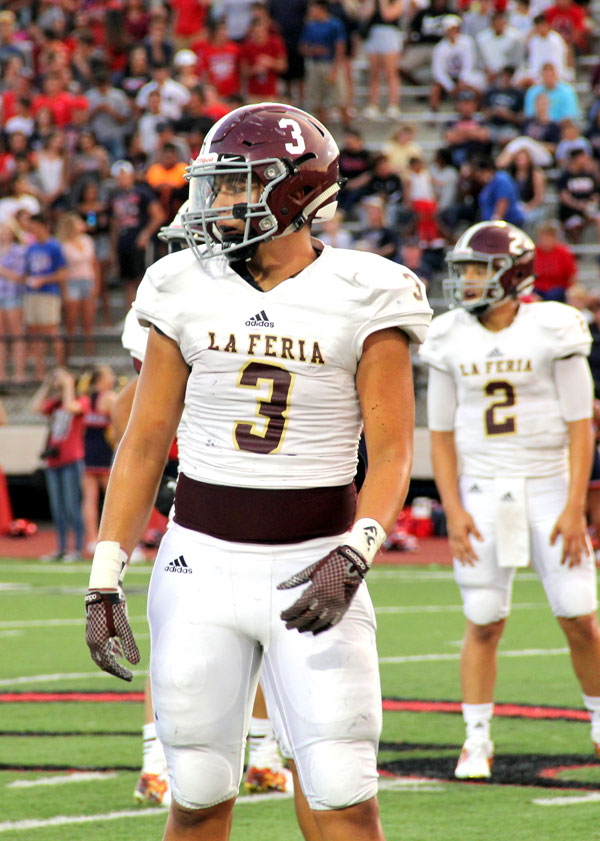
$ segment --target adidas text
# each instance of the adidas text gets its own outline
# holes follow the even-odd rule
[[[257,327],[263,327],[274,328],[274,322],[270,321],[265,311],[263,310],[248,319],[245,323],[246,326]]]
[[[164,567],[165,572],[179,573],[188,574],[186,573],[192,574],[193,570],[189,568],[182,554],[176,559],[172,561]]]

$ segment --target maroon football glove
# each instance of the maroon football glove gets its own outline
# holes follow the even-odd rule
[[[128,621],[125,596],[118,592],[103,592],[94,589],[85,595],[86,617],[86,640],[93,660],[103,670],[126,681],[131,681],[133,677],[131,672],[116,661],[115,656],[125,656],[130,663],[137,664],[140,660],[140,654]]]
[[[316,634],[327,630],[340,621],[347,610],[361,582],[369,569],[367,562],[361,553],[347,545],[340,545],[326,556],[278,585],[277,590],[289,589],[310,581],[310,584],[296,602],[280,614],[282,620],[286,622],[286,628]]]

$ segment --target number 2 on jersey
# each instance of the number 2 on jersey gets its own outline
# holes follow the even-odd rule
[[[242,368],[237,385],[240,387],[257,389],[265,383],[270,385],[269,396],[265,399],[257,395],[256,416],[263,419],[263,423],[237,421],[234,427],[234,441],[237,449],[262,454],[269,454],[278,452],[283,442],[287,426],[290,396],[295,376],[280,365],[251,361]]]
[[[498,410],[502,410],[510,408],[516,405],[516,395],[514,387],[509,383],[505,381],[495,381],[487,383],[484,387],[484,393],[490,397],[503,396],[504,400],[497,400],[491,403],[485,411],[484,416],[485,429],[488,436],[514,433],[516,430],[516,418],[512,415],[508,416],[504,415],[498,417],[496,413]]]

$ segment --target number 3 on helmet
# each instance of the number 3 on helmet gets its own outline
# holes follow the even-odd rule
[[[444,296],[450,307],[460,306],[479,315],[509,298],[515,298],[531,290],[534,280],[534,262],[535,244],[527,234],[512,224],[500,220],[477,223],[466,230],[446,257],[449,268],[449,277],[443,281]],[[465,266],[474,263],[487,264],[487,273],[480,289],[481,294],[470,298],[466,295]]]
[[[189,167],[187,177],[190,182],[189,208],[181,217],[187,241],[200,261],[221,254],[232,260],[249,259],[261,242],[294,233],[313,218],[332,218],[337,205],[336,197],[341,185],[339,174],[339,150],[329,131],[316,119],[300,109],[277,103],[262,103],[237,108],[217,122],[209,131],[198,156]],[[221,197],[215,201],[219,192],[233,197],[229,204]],[[236,220],[228,232],[226,224]]]

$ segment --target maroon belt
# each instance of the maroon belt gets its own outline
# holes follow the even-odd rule
[[[301,489],[253,489],[210,484],[194,480],[180,472],[176,490],[174,522],[182,526],[224,540],[243,543],[276,544],[295,543],[319,537],[340,534],[349,529],[354,521],[356,505],[356,492],[354,483],[342,486]]]

